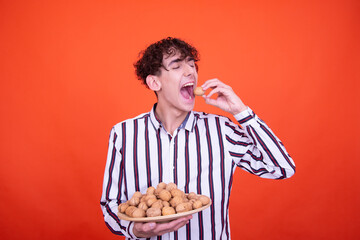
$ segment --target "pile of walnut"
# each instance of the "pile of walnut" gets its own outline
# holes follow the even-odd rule
[[[172,183],[167,184],[162,182],[158,184],[156,189],[153,187],[149,187],[147,190],[145,195],[139,192],[135,192],[130,200],[118,206],[119,213],[125,213],[127,216],[135,218],[146,217],[151,217],[164,216],[188,211],[200,208],[210,203],[210,198],[206,196],[193,193],[185,194],[184,192],[177,188],[176,184]]]

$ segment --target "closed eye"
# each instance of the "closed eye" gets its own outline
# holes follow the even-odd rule
[[[192,61],[193,62],[188,62],[188,65],[193,68],[195,67],[195,63]]]
[[[194,59],[189,57],[189,58],[186,59],[186,63],[187,62],[189,66],[194,67],[195,67],[195,63]]]
[[[168,65],[168,67],[171,67],[172,65],[175,66],[171,68],[178,67],[179,67],[179,62],[183,61],[179,58],[176,59],[172,60]]]

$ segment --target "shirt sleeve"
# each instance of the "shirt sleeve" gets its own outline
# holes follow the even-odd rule
[[[127,201],[126,197],[124,193],[124,168],[122,159],[121,148],[121,135],[118,133],[122,131],[116,131],[116,126],[110,131],[109,145],[105,170],[103,184],[102,194],[100,204],[103,214],[106,226],[115,234],[121,235],[130,238],[135,238],[133,234],[133,222],[131,222],[119,219],[117,215],[118,211],[118,205],[123,202]]]
[[[234,162],[241,168],[251,173],[264,178],[277,179],[290,178],[295,172],[295,164],[282,143],[274,134],[268,126],[249,108],[248,109],[234,116],[235,118],[242,127],[231,122],[226,123],[226,140],[228,151]]]

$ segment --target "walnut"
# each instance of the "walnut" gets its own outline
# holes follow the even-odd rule
[[[138,208],[142,209],[146,211],[148,208],[147,204],[145,203],[147,202],[140,202],[138,206]]]
[[[194,87],[193,93],[194,91],[194,95],[199,96],[201,96],[205,94],[205,92],[202,87],[196,87],[195,89]]]
[[[166,186],[166,190],[170,191],[174,189],[177,189],[177,185],[174,183],[168,183]]]
[[[148,188],[146,192],[146,195],[154,195],[155,188],[151,186],[151,187]]]
[[[135,206],[130,206],[126,208],[125,213],[127,216],[132,217],[132,213],[137,209]]]
[[[170,200],[172,195],[171,194],[170,192],[164,189],[159,193],[159,198],[164,201],[168,201]]]
[[[198,197],[198,195],[193,192],[192,192],[188,194],[187,197],[189,199],[197,199]]]
[[[176,212],[179,213],[188,211],[192,210],[192,205],[190,203],[186,203],[182,202],[184,203],[179,203],[176,207]]]
[[[162,201],[163,206],[165,207],[169,207],[170,205],[171,204],[167,201]]]
[[[201,201],[199,200],[195,200],[192,204],[193,208],[196,209],[201,208],[203,205]]]
[[[135,196],[134,196],[128,201],[129,205],[133,206],[137,206],[139,204],[140,200],[140,198]]]
[[[151,206],[151,207],[158,208],[162,209],[163,207],[163,205],[162,200],[158,200],[154,202]]]
[[[178,196],[183,197],[185,196],[185,193],[179,189],[172,189],[170,192],[172,197]]]
[[[142,193],[138,191],[137,191],[133,194],[132,198],[133,197],[141,198],[142,197]]]
[[[173,198],[170,200],[170,205],[173,207],[175,207],[179,204],[183,202],[183,198],[179,196],[177,196]]]
[[[162,189],[166,188],[166,183],[162,182],[160,182],[157,186],[157,188],[161,188]]]
[[[124,213],[127,207],[128,209],[129,205],[126,201],[125,203],[121,203],[118,207],[118,209],[120,213]]]
[[[136,208],[132,213],[132,217],[136,218],[145,217],[146,213],[145,215],[145,210],[140,208]]]
[[[162,208],[162,214],[163,216],[175,214],[176,213],[174,208],[169,206],[166,206]]]
[[[202,195],[198,198],[199,202],[200,200],[204,206],[210,203],[210,198],[204,195]]]
[[[146,202],[147,206],[149,207],[153,206],[151,205],[157,201],[157,200],[156,196],[155,198],[149,198]]]
[[[149,208],[146,212],[146,216],[148,217],[152,217],[161,216],[161,209],[159,208]]]

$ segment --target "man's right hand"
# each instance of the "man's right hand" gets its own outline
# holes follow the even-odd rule
[[[163,223],[157,223],[153,222],[145,223],[134,223],[133,231],[134,235],[138,238],[149,238],[155,236],[160,236],[166,233],[176,231],[180,228],[189,223],[190,219],[192,219],[192,215],[189,215],[169,222]]]

